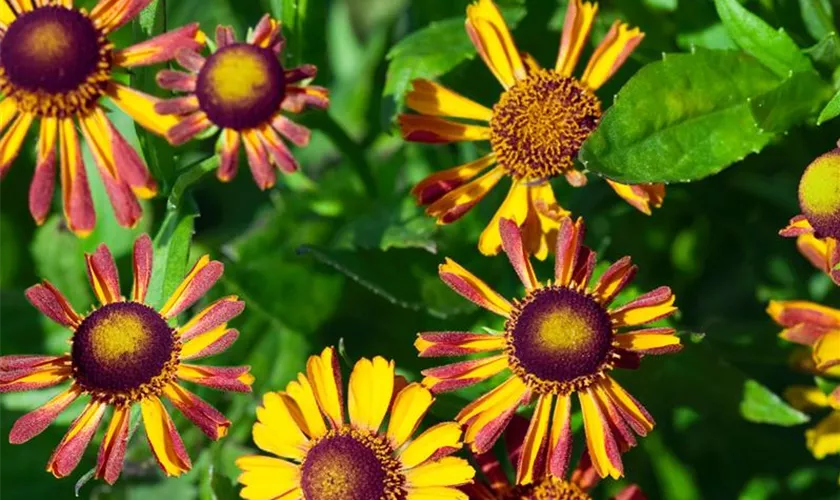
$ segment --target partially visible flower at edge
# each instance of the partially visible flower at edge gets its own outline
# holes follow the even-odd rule
[[[182,326],[170,326],[173,320],[202,297],[222,275],[223,264],[202,256],[158,312],[144,303],[151,279],[153,255],[152,242],[146,234],[135,241],[133,259],[134,277],[130,299],[122,298],[116,266],[108,247],[102,245],[93,253],[85,256],[91,286],[101,305],[85,315],[78,314],[60,291],[47,281],[29,288],[25,296],[41,313],[73,332],[68,353],[59,356],[41,355],[0,355],[0,393],[27,391],[51,387],[69,380],[73,384],[38,409],[23,416],[13,425],[9,438],[12,444],[24,443],[42,432],[77,398],[88,395],[89,400],[49,459],[47,470],[57,477],[65,477],[75,469],[109,407],[113,413],[100,447],[95,472],[96,477],[114,484],[122,471],[129,432],[129,420],[132,406],[139,403],[148,443],[161,469],[169,476],[178,476],[192,468],[182,441],[161,399],[166,399],[213,440],[226,436],[230,423],[225,416],[200,398],[180,385],[181,380],[225,391],[250,392],[253,380],[248,367],[215,367],[185,363],[223,352],[237,339],[238,330],[227,328],[227,322],[242,312],[244,305],[236,296],[223,297],[210,305]]]
[[[840,365],[840,311],[823,305],[807,301],[770,301],[767,311],[773,320],[784,328],[779,336],[788,341],[809,347],[816,370],[824,371]]]
[[[840,385],[831,394],[826,394],[816,387],[802,386],[793,386],[786,389],[784,396],[792,406],[799,410],[811,412],[827,408],[832,411],[815,426],[806,431],[806,445],[815,458],[819,460],[829,455],[840,454]]]

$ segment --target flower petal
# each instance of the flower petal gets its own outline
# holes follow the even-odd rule
[[[202,48],[205,39],[204,35],[199,29],[198,23],[194,23],[172,30],[114,53],[114,64],[126,68],[153,65],[172,60],[181,49],[196,51]]]
[[[221,298],[204,309],[184,325],[177,330],[182,341],[186,341],[198,335],[218,328],[225,325],[229,320],[239,315],[245,309],[245,303],[239,299],[235,294]]]
[[[541,478],[545,470],[546,448],[548,444],[549,428],[551,421],[551,413],[554,397],[551,393],[539,396],[527,433],[522,444],[522,449],[516,471],[516,484],[530,484]]]
[[[62,119],[59,124],[59,134],[62,195],[65,216],[68,226],[73,232],[82,237],[87,236],[94,228],[96,221],[96,217],[81,152],[81,148],[72,119]]]
[[[651,328],[629,332],[617,335],[615,339],[615,345],[620,348],[637,353],[650,355],[674,353],[680,351],[682,347],[680,338],[676,336],[674,328]]]
[[[110,33],[140,14],[140,12],[150,4],[152,0],[100,0],[90,13],[91,18],[105,33]]]
[[[18,155],[20,151],[27,133],[34,120],[35,115],[28,112],[22,112],[16,118],[0,140],[0,177],[6,176],[5,175]]]
[[[58,120],[54,117],[42,117],[38,145],[38,154],[29,193],[29,208],[34,220],[40,225],[46,220],[51,208],[55,184],[55,170],[56,150],[55,146],[58,138]]]
[[[526,289],[530,291],[539,285],[527,253],[523,244],[522,235],[518,226],[514,221],[502,217],[499,222],[503,250],[507,255],[510,262]]]
[[[467,354],[500,350],[505,347],[505,339],[503,335],[480,334],[465,332],[427,332],[419,334],[414,344],[418,351],[420,357],[456,356]]]
[[[665,188],[664,184],[639,184],[633,185],[621,184],[608,179],[608,183],[616,193],[619,196],[632,206],[641,212],[647,215],[651,215],[651,208],[658,208],[663,204],[665,193]]]
[[[429,428],[412,441],[399,453],[398,458],[405,469],[411,469],[429,460],[433,460],[444,454],[449,454],[462,448],[462,432],[460,424],[453,422],[443,422]]]
[[[180,412],[197,426],[212,440],[218,440],[226,435],[230,426],[230,421],[221,413],[196,395],[182,387],[174,383],[170,383],[163,389],[163,393]]]
[[[490,288],[488,285],[458,264],[447,257],[444,264],[439,265],[439,275],[444,282],[457,293],[479,306],[507,318],[514,308],[506,299]]]
[[[435,82],[424,79],[416,79],[411,82],[412,87],[406,96],[406,105],[411,109],[425,115],[436,116],[454,117],[489,122],[492,117],[492,110],[465,97]]]
[[[292,413],[285,400],[277,393],[269,392],[264,395],[262,405],[256,409],[257,421],[253,427],[253,435],[254,441],[259,448],[280,457],[289,458],[300,461],[304,458],[308,440],[294,418]]]
[[[634,326],[648,323],[669,316],[678,310],[673,305],[676,300],[669,287],[663,286],[641,296],[627,304],[610,312],[610,316],[613,322],[618,326]]]
[[[829,406],[829,397],[817,387],[805,386],[792,386],[785,389],[784,394],[785,399],[795,408],[801,411],[810,411]]]
[[[277,131],[298,147],[303,147],[309,144],[311,136],[311,131],[307,128],[294,122],[283,115],[278,113],[271,121],[271,126]]]
[[[599,299],[602,304],[610,304],[614,299],[634,278],[638,268],[632,264],[632,260],[629,256],[625,256],[612,264],[601,276],[594,289],[594,293]]]
[[[45,388],[53,386],[65,381],[72,376],[72,368],[69,356],[65,355],[60,357],[44,356],[37,356],[25,357],[20,356],[0,357],[0,365],[8,365],[0,373],[0,393],[19,392]],[[8,357],[16,360],[27,359],[32,362],[26,364],[20,363],[8,363]]]
[[[585,235],[585,226],[582,218],[578,218],[576,222],[572,222],[571,218],[564,218],[558,231],[556,246],[555,275],[555,283],[561,286],[567,285],[571,283],[577,263],[581,256],[582,243]]]
[[[222,326],[194,337],[183,345],[180,356],[180,360],[186,360],[199,359],[212,356],[225,351],[235,342],[239,335],[238,329],[227,329],[223,324]]]
[[[319,407],[330,420],[334,428],[340,428],[344,423],[342,383],[338,359],[333,348],[329,347],[323,350],[320,356],[311,356],[307,362],[307,374],[312,383]]]
[[[20,417],[14,424],[9,435],[9,442],[12,444],[21,444],[40,434],[73,402],[81,395],[81,391],[77,387],[72,386],[59,394],[40,407]]]
[[[642,40],[645,35],[637,28],[631,28],[626,24],[616,20],[606,36],[593,53],[580,81],[595,91],[599,88],[616,72]]]
[[[506,88],[513,86],[516,80],[525,79],[527,73],[518,50],[515,45],[507,25],[495,4],[490,0],[480,0],[467,7],[467,16],[466,27],[468,35],[480,56],[502,85]]]
[[[240,494],[243,499],[250,500],[298,500],[302,498],[302,491],[300,487],[300,469],[299,465],[275,458],[262,456],[243,456],[236,459],[236,465],[244,472],[238,477],[238,482],[245,485]]]
[[[65,296],[48,281],[44,281],[40,284],[32,286],[25,291],[25,295],[31,304],[43,314],[59,324],[68,328],[74,328],[80,324],[83,318],[75,311]]]
[[[351,424],[362,429],[377,432],[389,408],[392,399],[394,386],[394,363],[378,356],[370,360],[363,358],[356,362],[349,380],[348,409]]]
[[[541,182],[529,186],[528,193],[528,213],[525,221],[522,226],[523,240],[527,251],[539,260],[545,260],[555,245],[559,228],[563,219],[571,213],[558,205],[550,182]]]
[[[179,434],[161,401],[155,396],[148,396],[140,401],[142,418],[148,442],[152,452],[158,464],[167,476],[179,476],[191,469],[191,462]]]
[[[110,251],[106,245],[100,244],[93,254],[85,254],[86,268],[90,283],[96,296],[102,305],[118,302],[122,300],[120,289],[119,278],[114,260]]]
[[[129,436],[130,407],[124,406],[115,406],[110,423],[100,445],[95,473],[95,477],[104,479],[109,484],[114,484],[118,478],[123,468],[126,448]]]
[[[497,166],[476,179],[451,190],[430,204],[426,210],[427,214],[436,218],[438,224],[449,224],[461,218],[479,202],[507,173],[501,166]]]
[[[825,334],[815,343],[813,353],[814,361],[818,370],[823,371],[835,366],[840,365],[840,330],[832,330]]]
[[[57,478],[66,477],[73,471],[78,464],[84,452],[94,435],[108,405],[99,402],[91,401],[87,405],[82,413],[74,420],[66,434],[53,453],[47,465],[47,471],[52,473]]]
[[[609,397],[612,403],[616,405],[636,433],[642,436],[644,436],[654,428],[655,424],[654,420],[644,407],[628,393],[611,377],[607,376],[599,386]]]
[[[423,385],[427,387],[435,394],[451,391],[476,384],[493,376],[508,368],[509,364],[507,354],[503,353],[498,355],[482,358],[473,359],[424,370],[420,373],[424,374]]]
[[[581,51],[587,39],[598,9],[598,3],[581,2],[581,0],[571,0],[568,5],[564,21],[560,45],[555,70],[563,76],[571,77],[580,56]]]
[[[548,468],[551,474],[561,477],[566,477],[571,457],[573,441],[573,435],[571,429],[571,394],[558,397],[552,418],[551,431],[548,454]]]
[[[593,464],[598,473],[602,477],[610,476],[617,479],[623,475],[623,469],[619,450],[608,423],[599,406],[592,387],[578,392],[578,394],[582,409],[587,446],[589,453],[592,458]]]
[[[220,262],[210,260],[208,255],[203,255],[196,263],[178,287],[160,310],[160,315],[167,319],[174,317],[200,299],[216,282],[222,275],[225,266]]]
[[[303,374],[298,374],[297,380],[289,382],[286,387],[286,391],[279,394],[284,398],[286,405],[290,410],[293,418],[297,421],[298,426],[311,438],[317,438],[322,436],[328,432],[311,383]]]
[[[404,139],[408,141],[434,144],[461,141],[471,141],[490,140],[490,127],[461,123],[432,116],[408,114],[402,114],[397,118]]]
[[[395,397],[387,430],[387,435],[392,445],[396,449],[402,446],[412,435],[434,400],[430,391],[418,383],[411,383],[400,391]]]
[[[447,487],[431,487],[413,488],[407,492],[406,500],[467,500],[470,498],[466,492],[461,490],[468,486],[472,486],[470,483],[459,488]]]
[[[163,115],[154,110],[160,99],[112,82],[106,89],[106,93],[115,105],[146,129],[163,137],[169,129],[178,124],[179,118],[173,115]]]
[[[829,455],[840,454],[840,411],[834,411],[821,421],[813,428],[806,431],[806,444],[808,448],[817,459],[822,459]]]
[[[505,218],[513,220],[518,226],[524,224],[527,218],[529,205],[529,195],[530,187],[524,182],[514,181],[507,196],[503,201],[499,208],[480,236],[478,245],[481,253],[488,256],[497,254],[501,248],[501,235],[499,232],[499,223],[500,219]]]
[[[220,164],[217,173],[217,178],[223,182],[230,182],[235,176],[238,169],[239,154],[241,139],[240,133],[231,129],[224,129],[222,133],[220,144]]]
[[[804,215],[800,214],[790,219],[788,226],[779,231],[779,235],[785,237],[794,237],[806,234],[812,234],[814,230],[810,223]]]
[[[512,376],[498,386],[473,401],[462,409],[456,417],[457,421],[466,425],[464,442],[469,444],[474,452],[481,453],[488,451],[507,425],[517,408],[530,398],[530,392],[526,384],[517,377]]]
[[[836,328],[840,328],[840,310],[828,307],[814,302],[793,300],[795,301],[770,301],[767,310],[772,319],[782,326],[788,327],[800,324],[806,324],[811,325],[817,328],[821,327],[827,329]]]
[[[270,163],[270,159],[269,154],[259,136],[254,130],[249,131],[243,131],[241,134],[247,157],[249,166],[253,177],[257,185],[261,190],[265,190],[274,186],[276,182],[276,174]]]
[[[405,477],[410,489],[417,488],[441,486],[457,486],[470,482],[475,474],[474,470],[465,459],[456,457],[445,457],[439,460],[426,463],[405,472]]]
[[[178,378],[219,390],[241,392],[251,392],[251,385],[255,378],[249,373],[250,367],[246,366],[232,367],[219,367],[201,366],[182,363],[178,366],[177,373]]]
[[[145,301],[146,296],[151,278],[153,259],[153,251],[152,242],[148,234],[143,233],[135,241],[133,249],[133,267],[132,300],[141,303]]]
[[[495,163],[495,157],[492,153],[478,159],[456,167],[436,172],[425,178],[412,188],[411,192],[419,205],[428,205],[435,202],[462,185]]]

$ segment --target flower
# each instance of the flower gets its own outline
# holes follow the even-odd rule
[[[573,187],[586,184],[586,175],[573,165],[582,144],[597,127],[601,116],[601,103],[594,93],[623,63],[644,36],[641,32],[617,21],[594,53],[580,78],[574,78],[573,73],[597,11],[597,4],[570,0],[565,19],[557,63],[553,69],[543,68],[528,54],[520,53],[498,9],[491,0],[480,0],[467,7],[466,30],[478,53],[505,89],[492,110],[434,82],[421,79],[415,80],[405,105],[421,114],[401,114],[398,119],[403,136],[408,142],[445,143],[460,141],[489,141],[492,152],[472,162],[432,174],[412,189],[414,197],[439,224],[452,223],[469,211],[506,175],[512,178],[512,186],[505,200],[480,237],[479,248],[484,255],[496,255],[502,246],[497,224],[502,217],[511,219],[524,228],[526,249],[541,260],[546,258],[563,216],[569,213],[557,205],[549,179],[563,175]],[[629,186],[608,181],[616,193],[642,212],[650,214],[651,208],[660,206],[665,195],[662,184]],[[469,122],[448,120],[441,117],[459,118]]]
[[[395,375],[394,363],[378,356],[370,360],[363,358],[356,363],[350,377],[347,404],[349,424],[344,414],[343,385],[334,348],[325,348],[321,354],[309,357],[306,372],[288,384],[285,391],[267,393],[257,411],[257,422],[253,428],[253,438],[258,447],[280,458],[258,455],[240,457],[236,463],[243,471],[238,481],[245,486],[240,495],[246,499],[305,498],[309,500],[357,500],[406,498],[467,499],[456,487],[472,481],[474,470],[464,459],[448,456],[462,447],[461,426],[453,421],[433,425],[415,438],[411,438],[434,399],[431,393],[419,383],[406,384],[403,378]],[[390,409],[387,430],[380,429]]]
[[[784,328],[780,334],[781,338],[794,343],[809,346],[812,350],[812,356],[816,371],[824,371],[840,364],[840,311],[826,306],[806,301],[770,301],[767,312],[778,324]]]
[[[544,470],[537,475],[538,480],[528,485],[511,484],[504,470],[504,464],[491,452],[473,456],[485,480],[461,487],[473,500],[592,500],[589,491],[596,486],[600,479],[593,467],[588,454],[584,453],[568,480],[563,477],[546,474]],[[520,460],[527,429],[527,420],[515,415],[504,434],[506,454],[511,464],[516,464]],[[646,500],[638,486],[630,485],[615,496],[613,500]]]
[[[798,386],[791,386],[785,392],[785,397],[791,405],[802,411],[812,411],[827,407],[832,410],[830,414],[805,433],[807,447],[818,460],[833,454],[840,454],[840,387],[836,388],[829,394],[825,394],[818,387]]]
[[[250,168],[257,185],[264,190],[273,186],[277,180],[272,163],[288,174],[300,167],[278,134],[301,147],[309,143],[310,131],[283,115],[281,111],[299,113],[309,106],[325,109],[329,106],[328,90],[322,87],[305,85],[300,82],[316,77],[317,67],[308,64],[286,70],[277,59],[285,45],[279,22],[265,15],[245,42],[237,42],[232,27],[218,26],[216,33],[217,50],[207,58],[190,49],[182,49],[175,58],[188,72],[164,70],[157,74],[158,84],[164,88],[187,93],[183,96],[158,103],[155,108],[158,113],[176,116],[177,123],[165,135],[172,144],[181,144],[214,127],[222,129],[217,148],[220,152],[220,165],[216,175],[221,181],[230,181],[237,172],[240,143],[244,144]]]
[[[778,233],[785,237],[796,237],[798,250],[817,268],[828,274],[835,283],[840,285],[840,248],[838,241],[840,237],[840,166],[840,147],[819,157],[807,167],[800,180],[798,194],[801,214],[792,218],[787,226]]]
[[[568,466],[571,443],[571,395],[577,393],[582,409],[588,451],[600,476],[620,477],[623,473],[620,452],[636,443],[630,429],[643,436],[655,426],[648,412],[608,374],[616,367],[636,368],[642,355],[678,352],[682,344],[672,328],[634,328],[673,314],[675,297],[667,286],[658,288],[618,308],[609,307],[617,295],[631,281],[637,269],[626,256],[609,267],[593,287],[588,286],[595,263],[595,254],[583,244],[583,222],[564,218],[558,233],[554,281],[541,284],[535,277],[520,231],[512,220],[502,219],[499,224],[503,248],[526,289],[525,298],[510,302],[449,258],[439,269],[440,278],[456,292],[480,306],[506,318],[504,333],[434,332],[419,334],[415,346],[423,357],[453,356],[476,353],[492,353],[491,355],[425,370],[423,383],[435,393],[466,387],[508,370],[512,373],[505,381],[465,407],[455,419],[466,426],[465,440],[477,454],[486,452],[497,439],[517,409],[536,399],[536,405],[517,472],[517,484],[528,484],[534,480],[537,464],[544,460],[553,475],[564,478]]]
[[[186,363],[225,351],[238,337],[237,330],[227,328],[226,322],[241,313],[245,304],[232,295],[219,299],[182,326],[171,326],[171,321],[203,296],[222,275],[223,265],[204,256],[196,264],[159,311],[144,303],[151,278],[153,252],[150,237],[143,235],[135,241],[133,259],[134,277],[130,299],[122,298],[116,266],[108,248],[102,244],[93,254],[86,254],[86,263],[91,286],[101,305],[85,315],[78,314],[63,295],[48,280],[29,288],[25,296],[42,314],[73,331],[70,352],[59,356],[37,355],[0,356],[0,392],[18,392],[50,387],[69,380],[72,385],[38,409],[18,419],[10,433],[10,443],[21,444],[39,434],[77,398],[86,395],[89,400],[82,413],[77,417],[49,460],[47,470],[57,477],[65,477],[72,472],[95,433],[108,407],[114,411],[99,450],[95,476],[113,484],[121,473],[129,432],[129,420],[132,407],[139,403],[148,443],[160,467],[167,475],[177,476],[191,469],[190,459],[161,399],[165,398],[213,440],[226,435],[230,423],[220,412],[179,384],[179,379],[226,391],[249,392],[253,380],[248,367],[213,367]]]
[[[157,99],[120,84],[114,78],[115,69],[150,65],[170,60],[178,48],[199,48],[205,39],[195,23],[124,49],[116,50],[108,37],[142,11],[152,0],[100,0],[90,13],[73,6],[72,0],[12,0],[0,3],[0,124],[0,132],[6,130],[0,141],[0,176],[5,176],[20,151],[27,133],[36,119],[40,120],[36,165],[29,193],[29,210],[38,225],[44,222],[50,210],[55,181],[56,142],[58,146],[64,214],[70,230],[83,237],[94,229],[96,218],[74,120],[78,121],[83,136],[89,147],[120,225],[128,227],[135,225],[143,214],[137,198],[152,198],[158,187],[143,161],[109,120],[100,101],[105,97],[146,129],[162,135],[174,122],[173,118],[162,116],[153,109]]]

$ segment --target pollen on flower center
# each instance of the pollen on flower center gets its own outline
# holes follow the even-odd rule
[[[536,290],[516,307],[506,325],[507,351],[513,371],[540,392],[564,393],[576,388],[588,385],[592,378],[608,367],[612,358],[613,332],[608,312],[591,297],[580,292],[562,287],[547,287]]]
[[[591,497],[576,485],[570,482],[564,481],[554,476],[548,475],[543,481],[536,483],[516,487],[504,496],[504,500],[591,500]]]
[[[279,107],[285,95],[285,81],[284,70],[273,51],[249,44],[239,43],[222,48],[207,59],[198,76],[196,92],[201,108],[217,126],[239,130],[257,127],[269,121]]]
[[[65,116],[91,107],[104,92],[105,84],[109,81],[112,55],[110,44],[87,16],[80,11],[60,6],[44,6],[24,13],[10,24],[0,43],[0,90],[9,97],[14,97],[22,109],[44,116]]]
[[[94,311],[84,319],[75,332],[71,353],[74,377],[79,384],[90,392],[103,398],[119,401],[136,399],[146,394],[157,393],[172,376],[180,347],[173,330],[161,316],[152,308],[136,302],[119,302],[106,305]]]
[[[836,149],[819,157],[807,167],[800,181],[799,190],[799,199],[802,212],[820,236],[827,236],[840,239],[840,149]]]
[[[570,170],[582,144],[596,128],[601,116],[601,103],[590,90],[573,78],[565,77],[551,70],[542,69],[532,73],[527,79],[519,81],[504,93],[498,103],[494,107],[491,122],[491,145],[500,165],[504,166],[512,176],[519,179],[540,180],[563,174]]]
[[[405,479],[400,472],[400,464],[394,457],[394,450],[382,437],[362,431],[348,428],[329,431],[312,446],[303,461],[301,468],[301,487],[306,500],[365,500],[380,499],[397,500],[406,498],[404,489]]]

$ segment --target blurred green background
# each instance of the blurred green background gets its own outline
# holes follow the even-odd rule
[[[180,479],[163,479],[140,432],[134,436],[122,477],[114,487],[92,481],[81,487],[80,497],[103,499],[236,499],[234,458],[254,448],[249,434],[261,393],[280,389],[303,367],[307,356],[343,339],[347,357],[386,355],[411,380],[436,361],[418,359],[412,345],[417,331],[501,328],[500,320],[451,293],[436,277],[437,265],[448,255],[508,296],[520,296],[520,285],[504,256],[484,258],[476,250],[476,239],[504,196],[507,180],[456,225],[438,227],[415,206],[407,191],[428,173],[475,158],[487,145],[428,146],[403,143],[393,125],[411,71],[447,72],[440,81],[489,106],[501,89],[469,46],[459,54],[467,35],[420,39],[406,60],[394,46],[408,35],[438,20],[462,23],[466,0],[234,0],[168,1],[165,24],[173,28],[197,20],[208,34],[220,23],[233,25],[240,37],[268,11],[284,21],[289,39],[284,64],[313,63],[320,69],[314,83],[330,87],[332,102],[328,113],[310,112],[299,120],[315,130],[309,148],[295,150],[303,171],[280,179],[274,190],[258,191],[243,161],[236,181],[224,185],[207,173],[179,195],[196,163],[212,155],[213,139],[192,143],[174,153],[136,133],[126,117],[112,112],[120,128],[145,151],[165,157],[155,167],[162,178],[162,195],[146,205],[145,217],[136,230],[119,229],[87,155],[99,218],[97,230],[86,240],[77,240],[55,216],[36,228],[27,211],[26,195],[32,172],[35,133],[3,183],[0,210],[0,319],[3,354],[65,352],[69,333],[43,319],[25,300],[23,290],[45,277],[65,292],[78,311],[92,306],[82,255],[104,241],[119,262],[124,290],[130,282],[130,247],[138,232],[158,233],[162,225],[195,231],[190,263],[205,252],[225,263],[225,275],[204,303],[224,294],[238,294],[248,306],[231,324],[242,333],[234,347],[208,364],[250,364],[256,380],[251,396],[197,390],[233,421],[228,437],[214,444],[176,412],[172,412],[193,460],[194,470]],[[788,413],[785,427],[763,424],[755,405],[783,406],[772,398],[790,384],[814,382],[787,367],[792,348],[776,338],[778,329],[763,311],[770,298],[803,298],[839,305],[836,287],[796,252],[794,242],[776,234],[797,211],[796,186],[801,172],[813,158],[833,148],[839,129],[830,123],[822,127],[800,126],[724,173],[696,183],[669,186],[664,206],[648,218],[628,206],[594,175],[582,190],[554,182],[560,204],[588,221],[587,243],[609,262],[630,254],[639,266],[637,290],[669,285],[674,289],[681,312],[674,323],[684,334],[685,350],[678,355],[646,359],[639,370],[616,375],[657,419],[657,428],[625,457],[626,480],[640,484],[651,499],[837,499],[838,456],[817,462],[804,447],[805,415]],[[592,37],[598,41],[616,17],[642,27],[647,37],[626,65],[599,93],[606,107],[617,90],[642,65],[693,47],[733,48],[710,0],[616,0],[603,2]],[[51,391],[4,395],[0,420],[0,496],[5,499],[73,497],[75,483],[94,465],[97,446],[92,445],[72,477],[56,481],[43,467],[80,406],[74,405],[46,432],[25,445],[11,447],[6,437],[14,420],[49,399]],[[507,1],[505,13],[517,23],[514,35],[519,47],[549,65],[556,56],[565,0]],[[783,26],[801,47],[816,44],[796,0],[761,0],[748,5],[774,26]],[[428,420],[448,419],[486,387],[440,397]],[[129,25],[117,34],[118,47],[144,38],[140,25]],[[606,498],[624,483],[606,481],[595,491],[596,498]],[[136,81],[147,89],[149,73],[137,72]],[[549,275],[551,262],[538,264],[538,275]],[[177,196],[166,199],[175,184]]]

